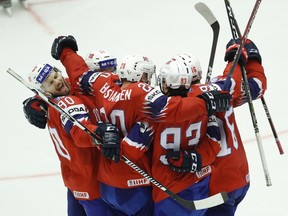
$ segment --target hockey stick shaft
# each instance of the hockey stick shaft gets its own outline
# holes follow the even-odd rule
[[[269,111],[268,107],[264,98],[264,95],[261,99],[262,104],[266,114],[268,120],[274,137],[278,148],[279,152],[281,155],[284,154],[284,150],[283,149],[280,141],[278,137],[278,135],[273,122]]]
[[[228,87],[235,69],[238,62],[240,58],[241,54],[241,52],[247,39],[248,35],[250,31],[255,18],[261,2],[263,0],[256,0],[255,4],[250,17],[246,26],[246,28],[242,37],[241,38],[241,42],[239,47],[238,48],[234,57],[232,65],[229,71],[224,84],[224,90],[228,90]]]
[[[223,192],[219,193],[204,199],[194,201],[186,200],[180,197],[171,191],[147,173],[126,157],[126,156],[122,155],[121,160],[148,180],[180,204],[186,208],[190,210],[198,210],[212,207],[218,205],[222,204],[228,200],[227,193]],[[86,127],[76,119],[60,107],[39,90],[31,87],[29,83],[19,75],[10,68],[6,71],[15,78],[29,89],[39,96],[46,102],[55,109],[66,117],[77,126],[82,130],[84,130],[89,135],[100,142],[98,137]]]
[[[240,29],[238,24],[236,20],[231,6],[229,0],[225,0],[225,3],[228,16],[232,33],[234,39],[236,39],[238,37],[242,37]],[[269,123],[274,137],[280,154],[284,154],[284,152],[276,130],[269,111],[268,107],[264,98],[264,96],[260,98]],[[243,66],[243,70],[245,71],[245,69]],[[245,73],[246,75],[246,72]]]
[[[215,57],[216,49],[218,41],[219,31],[220,31],[220,27],[219,23],[214,15],[207,5],[201,2],[197,2],[199,3],[195,4],[195,8],[205,19],[209,24],[211,27],[213,31],[213,39],[212,44],[209,61],[206,77],[205,83],[209,82],[211,78],[214,61]]]
[[[243,76],[245,92],[248,98],[248,103],[252,121],[256,138],[261,159],[263,169],[267,186],[271,186],[272,185],[269,173],[265,155],[261,137],[259,131],[259,129],[252,99],[247,76],[244,66],[241,66],[242,78]],[[231,8],[229,0],[224,0],[230,25],[231,30],[233,38],[236,40],[237,36],[241,36],[241,33],[238,25],[233,12],[232,8]]]

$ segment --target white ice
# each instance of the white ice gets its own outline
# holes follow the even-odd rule
[[[64,70],[60,63],[50,57],[50,48],[55,36],[71,34],[78,40],[79,54],[84,55],[93,49],[107,49],[120,59],[126,54],[137,53],[150,56],[159,67],[174,54],[185,52],[195,53],[200,60],[205,77],[208,63],[212,40],[212,32],[209,26],[194,8],[195,0],[148,0],[144,1],[132,0],[31,0],[27,11],[18,2],[13,0],[13,16],[9,17],[0,7],[0,83],[1,101],[0,112],[1,116],[0,173],[0,216],[37,215],[66,215],[66,191],[59,173],[59,163],[47,131],[38,129],[27,122],[22,111],[22,100],[34,94],[5,71],[10,67],[25,78],[35,64],[49,62]],[[253,102],[269,171],[273,186],[267,188],[265,180],[253,126],[247,104],[236,110],[237,119],[249,160],[251,176],[251,187],[244,201],[240,204],[236,215],[287,216],[288,177],[287,118],[287,98],[286,89],[288,74],[285,61],[287,61],[287,15],[288,1],[284,0],[270,1],[262,1],[248,37],[254,40],[261,52],[268,81],[268,88],[265,98],[285,154],[280,155],[269,124],[260,100]],[[202,0],[208,5],[220,22],[221,29],[212,76],[220,74],[225,65],[223,59],[226,43],[232,38],[223,1],[217,0]],[[251,0],[231,1],[235,15],[243,33],[255,2]]]

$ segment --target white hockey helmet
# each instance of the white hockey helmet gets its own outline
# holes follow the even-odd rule
[[[199,61],[193,55],[189,54],[178,54],[169,61],[160,69],[158,79],[159,85],[160,85],[164,82],[166,83],[167,87],[169,87],[173,89],[177,89],[181,87],[186,87],[184,88],[189,89],[192,83],[192,82],[197,81],[201,81],[200,80],[202,76],[202,70]]]
[[[118,69],[118,73],[119,77],[123,79],[127,79],[127,81],[135,82],[139,82],[141,79],[143,74],[147,74],[147,76],[146,81],[150,83],[153,75],[155,72],[156,67],[151,60],[147,57],[140,55],[129,55],[125,56],[120,64],[120,68]]]
[[[113,67],[116,69],[117,63],[117,59],[111,54],[104,50],[98,50],[96,51],[92,51],[86,55],[88,56],[85,57],[85,61],[88,66],[91,70],[98,70]]]
[[[59,70],[52,66],[48,64],[37,64],[28,75],[28,80],[30,84],[34,86],[34,87],[38,89],[41,88],[41,87],[43,83],[49,75],[53,70],[57,72],[59,72]]]

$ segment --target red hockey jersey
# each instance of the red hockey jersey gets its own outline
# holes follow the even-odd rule
[[[214,163],[211,176],[210,187],[211,194],[215,194],[222,191],[230,192],[246,185],[250,181],[249,174],[249,169],[245,151],[235,118],[233,107],[231,107],[227,112],[216,114],[221,133],[221,150]],[[262,96],[266,89],[266,79],[263,67],[256,61],[249,61],[246,66],[247,75],[252,98],[256,99]],[[229,90],[232,95],[233,106],[238,106],[246,102],[246,97],[243,88],[242,76],[240,67],[237,65],[229,85]],[[211,90],[216,89],[221,90],[224,85],[225,79],[232,63],[229,63],[225,69],[223,75],[212,79],[208,85],[192,85],[190,94],[194,96],[201,94],[203,90]]]
[[[87,200],[96,199],[100,197],[100,185],[97,179],[98,167],[100,152],[95,146],[90,137],[87,133],[76,126],[63,115],[58,112],[57,110],[50,106],[48,109],[47,121],[48,129],[60,162],[62,176],[65,186],[69,188],[73,193],[76,199]],[[88,111],[86,107],[78,97],[71,95],[69,96],[59,97],[54,99],[55,103],[88,128],[89,130],[94,131],[97,127],[90,123]]]
[[[215,116],[210,118],[208,124],[208,117],[204,118],[200,116],[198,118],[180,123],[158,123],[156,127],[155,136],[153,146],[152,171],[153,177],[175,193],[179,193],[208,175],[211,174],[211,168],[209,165],[214,162],[215,159],[220,150],[220,132],[216,121]],[[181,150],[195,150],[201,154],[202,162],[203,167],[201,171],[194,173],[181,173],[170,170],[165,156],[170,150],[178,151]],[[168,195],[158,188],[154,186],[153,193],[153,198],[154,202],[158,202],[168,197]]]
[[[60,58],[70,78],[72,85],[76,92],[88,95],[93,95],[94,99],[94,109],[103,122],[110,122],[116,125],[124,138],[136,122],[145,121],[153,122],[154,121],[159,121],[179,122],[192,119],[196,117],[207,115],[205,102],[201,99],[197,97],[189,98],[174,97],[168,98],[161,93],[161,91],[143,83],[134,83],[122,89],[120,85],[118,76],[110,73],[99,73],[90,71],[82,58],[69,48],[63,50]],[[99,180],[106,184],[121,188],[126,188],[150,185],[145,178],[129,167],[121,161],[116,164],[112,161],[101,157],[99,172]],[[150,174],[150,159],[146,152],[145,155],[135,162],[140,168],[145,170]]]

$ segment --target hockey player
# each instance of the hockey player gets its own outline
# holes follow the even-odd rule
[[[47,112],[47,123],[48,129],[60,162],[62,177],[65,185],[68,189],[68,216],[94,215],[115,215],[114,210],[107,205],[100,197],[100,186],[97,180],[98,167],[99,159],[101,154],[95,144],[95,143],[87,133],[76,126],[63,115],[52,107],[46,105],[43,101],[39,100],[37,105]],[[80,122],[91,131],[95,131],[95,133],[103,143],[102,148],[103,155],[109,155],[111,151],[111,146],[120,145],[120,140],[117,128],[111,124],[99,123],[96,125],[91,123],[91,119],[92,115],[79,97],[72,94],[69,85],[62,75],[60,70],[48,64],[42,64],[35,67],[29,75],[28,79],[30,83],[38,89],[42,89],[45,94],[52,98],[55,103]],[[24,102],[24,104],[29,103],[31,97]]]
[[[105,50],[93,50],[88,53],[85,58],[85,61],[87,65],[91,71],[97,71],[102,72],[100,71],[111,72],[115,72],[116,70],[117,65],[117,61],[115,57],[111,54]],[[41,129],[45,129],[47,121],[46,114],[46,112],[40,108],[40,106],[43,102],[38,98],[33,97],[28,100],[25,100],[25,102],[23,102],[23,110],[26,118],[29,122],[31,124]],[[81,94],[77,96],[79,97],[83,100],[87,99],[87,97],[81,97]],[[111,62],[108,65],[107,62]]]
[[[152,176],[179,196],[187,200],[197,200],[209,197],[209,182],[211,171],[210,165],[215,159],[220,150],[220,131],[214,115],[210,116],[200,116],[197,118],[178,123],[157,123],[155,126],[155,136],[153,144],[152,159]],[[195,57],[186,54],[177,56],[170,60],[160,69],[158,79],[158,84],[165,95],[187,97],[191,84],[201,79],[202,70],[199,62]],[[206,215],[207,209],[192,211],[187,209],[176,202],[164,192],[155,187],[153,189],[154,211],[153,216],[167,216],[171,215],[194,216]]]
[[[23,6],[24,8],[28,8],[28,0],[19,0],[19,1]]]
[[[12,16],[12,1],[10,0],[0,0],[0,5],[3,6],[4,10],[5,9],[9,16]],[[19,0],[19,1],[23,6],[24,8],[28,8],[28,1],[26,0]]]
[[[223,124],[223,131],[225,134],[221,141],[221,147],[222,149],[214,165],[214,169],[211,176],[210,189],[211,194],[215,194],[221,190],[228,192],[229,200],[224,204],[208,209],[207,214],[209,216],[234,216],[236,210],[238,205],[245,197],[250,185],[249,169],[245,151],[236,122],[233,110],[233,106],[224,114],[217,114],[217,117],[220,123]],[[266,78],[262,64],[262,59],[258,49],[252,41],[248,39],[244,47],[239,63],[239,65],[234,72],[232,81],[229,89],[232,95],[232,100],[235,107],[239,106],[246,102],[247,102],[247,96],[244,90],[243,83],[241,76],[240,65],[245,67],[247,74],[248,82],[252,98],[254,100],[262,97],[267,87]],[[225,59],[228,63],[222,76],[214,78],[209,86],[211,88],[215,88],[219,89],[223,88],[223,83],[231,65],[235,54],[240,42],[239,38],[236,42],[233,38],[227,45],[226,48]],[[196,89],[199,88],[196,84]],[[196,91],[194,87],[191,88]]]
[[[233,109],[232,106],[228,111],[216,114],[217,119],[221,132],[221,150],[216,159],[212,167],[212,171],[210,183],[210,195],[212,195],[225,190],[228,194],[229,198],[228,202],[218,206],[214,207],[208,209],[206,215],[211,216],[233,216],[239,203],[243,200],[249,188],[250,182],[248,164],[245,151],[237,125]],[[247,41],[242,51],[240,59],[229,84],[229,90],[232,95],[232,100],[234,107],[236,107],[244,103],[247,99],[244,91],[240,66],[245,66],[247,73],[248,81],[251,92],[252,99],[256,99],[262,96],[266,89],[266,79],[263,68],[261,64],[261,57],[257,47],[252,41],[248,40]],[[210,90],[219,90],[223,89],[226,77],[232,64],[232,61],[239,45],[240,40],[235,41],[231,39],[226,48],[225,59],[228,63],[222,75],[214,78],[207,84],[200,84],[200,79],[198,82],[191,85],[191,90],[188,94],[189,96],[193,96],[201,94],[205,91]]]
[[[147,57],[141,56],[129,56],[125,58],[120,67],[121,84],[119,86],[119,77],[109,73],[96,73],[88,70],[84,60],[80,61],[80,57],[75,53],[78,49],[75,38],[71,36],[60,36],[54,40],[51,51],[52,57],[62,62],[66,69],[76,91],[89,95],[94,95],[94,100],[95,112],[105,121],[115,123],[120,131],[123,138],[132,128],[135,122],[144,120],[157,121],[178,121],[183,118],[183,121],[191,116],[207,115],[206,105],[208,107],[208,111],[213,113],[219,109],[219,104],[228,103],[229,99],[229,95],[220,95],[214,94],[215,98],[211,100],[206,97],[206,101],[198,97],[184,99],[177,97],[168,98],[159,91],[145,83],[147,78],[143,82],[139,82],[143,74],[155,71],[155,66]],[[150,205],[151,195],[150,183],[135,171],[129,168],[121,161],[116,164],[110,160],[102,160],[99,172],[99,176],[101,183],[101,193],[104,200],[112,205],[120,211],[122,211],[129,215],[151,215],[146,211],[152,210]],[[140,168],[149,172],[149,164],[144,156],[135,162]],[[217,102],[217,107],[211,106],[211,102]],[[110,195],[115,193],[115,197]],[[224,105],[223,109],[226,110]]]
[[[11,0],[0,0],[0,5],[3,6],[4,10],[5,9],[9,16],[12,16],[12,4]]]

